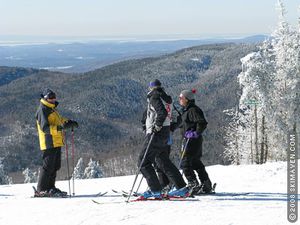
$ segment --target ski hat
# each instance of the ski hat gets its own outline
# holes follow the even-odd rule
[[[153,88],[154,87],[160,87],[161,86],[161,82],[157,79],[154,80],[149,83],[149,87]]]
[[[56,98],[56,95],[51,89],[47,88],[42,92],[41,97],[45,99],[52,99]]]
[[[180,94],[180,96],[184,96],[186,99],[191,100],[195,100],[195,97],[196,89],[191,89],[193,90],[183,90]]]

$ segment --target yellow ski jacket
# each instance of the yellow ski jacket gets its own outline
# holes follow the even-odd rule
[[[61,117],[59,114],[55,109],[58,104],[53,104],[48,102],[44,99],[40,99],[40,104],[36,113],[36,117],[38,133],[39,137],[40,149],[43,150],[59,147],[64,146],[64,136],[62,131],[62,127],[63,125],[68,119]]]

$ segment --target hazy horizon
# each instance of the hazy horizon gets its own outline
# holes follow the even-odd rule
[[[4,44],[25,43],[23,44],[30,43],[40,44],[51,43],[61,43],[84,42],[112,42],[116,41],[118,42],[122,41],[127,42],[133,42],[138,41],[136,42],[161,41],[169,41],[192,40],[207,40],[214,39],[218,40],[229,39],[240,39],[257,36],[269,36],[269,34],[248,34],[250,35],[242,34],[223,34],[225,35],[219,34],[221,35],[204,35],[200,36],[192,35],[151,35],[129,36],[114,36],[109,37],[99,36],[43,36],[21,35],[0,35],[0,46]]]
[[[2,11],[0,15],[0,37],[34,37],[50,37],[54,38],[61,37],[79,37],[83,38],[90,37],[110,38],[123,37],[128,38],[149,37],[182,37],[189,38],[198,37],[202,38],[224,36],[249,36],[257,34],[269,34],[277,24],[278,14],[276,10],[276,4],[277,0],[254,0],[250,1],[234,0],[225,1],[215,0],[208,1],[202,0],[166,0],[162,1],[156,0],[149,1],[145,0],[114,0],[106,1],[78,0],[74,1],[68,0],[50,0],[52,1],[29,0],[25,1],[21,0],[0,0]],[[298,7],[300,1],[283,0],[287,11],[287,19],[289,23],[296,25],[299,16]]]

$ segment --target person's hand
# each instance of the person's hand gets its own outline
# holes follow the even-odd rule
[[[195,131],[186,131],[185,133],[185,137],[189,139],[194,139],[199,137],[199,134]]]
[[[66,121],[63,125],[63,129],[78,128],[78,123],[77,122],[72,120],[70,120]]]
[[[152,130],[153,133],[155,133],[159,132],[162,128],[162,126],[154,125],[153,129]]]
[[[71,120],[72,122],[72,127],[74,128],[78,128],[78,126],[79,126],[77,121]]]
[[[62,131],[64,129],[63,126],[59,125],[57,127],[57,131]]]

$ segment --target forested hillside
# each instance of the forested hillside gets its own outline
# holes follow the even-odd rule
[[[135,159],[140,149],[143,136],[140,122],[140,118],[146,104],[147,84],[155,78],[160,79],[167,92],[173,96],[175,103],[181,90],[187,88],[194,88],[198,89],[197,98],[197,103],[203,110],[209,123],[205,134],[204,153],[203,159],[207,164],[226,163],[222,156],[224,148],[223,133],[225,122],[223,110],[230,108],[238,102],[237,96],[238,86],[236,78],[241,71],[241,58],[255,49],[255,45],[237,44],[214,44],[188,48],[164,56],[125,61],[104,67],[95,71],[79,74],[68,74],[38,70],[26,69],[30,74],[0,86],[0,157],[4,157],[5,166],[9,172],[19,171],[27,167],[37,167],[41,161],[35,124],[34,114],[38,106],[40,93],[46,86],[56,91],[60,104],[58,108],[62,115],[77,120],[80,124],[79,129],[75,131],[76,158],[83,157],[86,161],[90,158],[99,160],[104,169],[105,175],[126,174],[132,172],[136,164]],[[176,131],[173,152],[178,152],[179,144],[178,135]],[[16,68],[11,68],[11,73],[16,73]],[[18,67],[20,71],[25,70]]]

